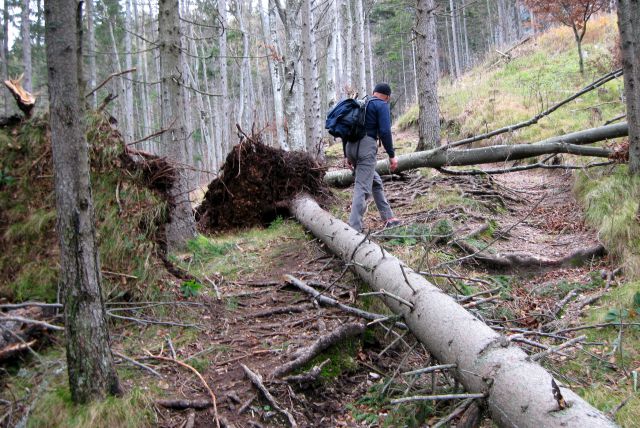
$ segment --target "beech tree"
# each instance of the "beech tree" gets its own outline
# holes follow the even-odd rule
[[[169,221],[166,229],[167,249],[171,251],[181,248],[185,245],[186,240],[195,236],[195,220],[189,197],[190,185],[184,166],[186,164],[190,135],[187,128],[185,119],[186,109],[183,91],[181,85],[184,79],[182,61],[182,36],[179,12],[179,0],[159,0],[158,26],[159,34],[161,80],[162,87],[161,100],[161,107],[163,128],[168,130],[162,134],[162,152],[176,165],[173,182],[169,192]]]
[[[66,338],[67,363],[71,395],[74,402],[82,403],[120,392],[120,387],[111,352],[101,288],[101,277],[95,229],[93,200],[91,191],[88,146],[84,133],[81,107],[84,103],[80,93],[81,43],[79,39],[81,18],[81,8],[77,0],[46,0],[45,5],[46,31],[46,54],[48,67],[51,135],[54,169],[57,218],[57,230],[61,255],[61,280]]]
[[[629,172],[635,175],[640,174],[640,49],[640,5],[637,1],[629,0],[618,0],[618,26],[620,32],[625,93],[629,131]]]
[[[584,74],[584,64],[582,48],[582,41],[586,32],[588,22],[591,16],[608,4],[608,0],[525,0],[525,4],[529,7],[539,20],[546,20],[559,23],[571,28],[577,45],[579,60],[580,73]]]

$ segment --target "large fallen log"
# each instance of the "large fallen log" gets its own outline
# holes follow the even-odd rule
[[[480,148],[461,150],[447,150],[445,146],[439,148],[397,156],[398,166],[395,172],[400,172],[423,167],[439,168],[449,166],[458,166],[473,165],[518,160],[546,154],[565,153],[587,156],[608,158],[614,153],[610,150],[594,147],[580,147],[587,144],[628,135],[628,126],[625,122],[617,124],[594,128],[554,137],[533,144],[497,145]],[[325,183],[334,186],[347,186],[353,182],[353,176],[350,170],[329,171],[325,176]],[[390,174],[388,160],[381,160],[376,163],[376,171],[380,174]]]
[[[290,209],[294,216],[333,252],[345,260],[352,263],[360,277],[378,291],[386,291],[382,298],[387,306],[397,314],[403,315],[407,326],[439,362],[458,365],[454,374],[469,392],[485,393],[492,418],[499,426],[516,427],[606,427],[615,426],[605,415],[594,408],[569,389],[562,388],[562,394],[569,407],[560,409],[552,390],[552,376],[541,366],[528,360],[525,353],[463,308],[450,297],[379,246],[324,210],[310,197],[303,195],[291,201]]]

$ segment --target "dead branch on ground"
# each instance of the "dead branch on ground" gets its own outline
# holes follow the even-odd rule
[[[269,391],[264,385],[262,380],[262,376],[254,372],[246,366],[244,364],[240,364],[244,371],[247,376],[256,387],[261,391],[263,395],[270,403],[273,407],[281,413],[285,415],[290,424],[292,428],[297,428],[297,424],[292,414],[287,410],[279,405],[275,399]]]
[[[311,345],[295,352],[296,357],[294,360],[275,368],[272,374],[274,378],[280,377],[300,367],[313,359],[317,355],[331,346],[336,344],[350,337],[361,335],[366,329],[366,325],[354,322],[342,325],[327,335],[322,336]]]

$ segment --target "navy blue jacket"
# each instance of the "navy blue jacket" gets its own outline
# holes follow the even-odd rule
[[[395,157],[391,131],[391,118],[389,104],[381,99],[372,96],[367,106],[365,125],[366,134],[375,139],[379,138],[386,151],[390,158]]]

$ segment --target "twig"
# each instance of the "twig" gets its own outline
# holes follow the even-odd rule
[[[619,404],[614,408],[610,410],[607,414],[611,419],[614,419],[616,415],[630,400],[630,399],[634,397],[634,395],[632,394],[626,398]]]
[[[380,289],[379,291],[373,292],[361,293],[357,296],[363,296],[382,295],[391,298],[408,307],[409,307],[412,311],[414,307],[413,303],[410,302],[385,290],[386,289]]]
[[[412,375],[416,375],[420,374],[429,373],[440,370],[446,370],[457,367],[457,364],[444,364],[440,365],[437,365],[419,369],[407,372],[401,374],[407,376]]]
[[[126,144],[127,147],[138,144],[161,135],[170,130],[173,129],[173,125],[174,125],[177,119],[178,118],[174,118],[174,120],[165,128],[159,130],[151,134],[134,141]]]
[[[220,424],[218,415],[216,399],[215,395],[205,380],[202,376],[196,369],[189,365],[183,362],[173,358],[169,358],[160,356],[156,356],[147,351],[147,354],[152,358],[164,361],[172,362],[190,370],[197,376],[204,386],[209,394],[210,397],[213,404],[215,422],[217,428],[220,428]]]
[[[247,376],[251,381],[262,393],[275,409],[286,416],[292,428],[297,428],[297,424],[292,414],[277,403],[275,399],[269,391],[264,385],[262,381],[262,376],[254,372],[245,365],[244,364],[240,364],[244,371]]]
[[[112,353],[117,356],[127,361],[135,366],[139,367],[150,372],[156,376],[160,378],[164,377],[159,372],[152,368],[129,357],[123,354],[116,351],[112,350]]]
[[[487,294],[492,294],[501,290],[501,287],[497,287],[489,290],[483,291],[482,291],[466,296],[460,298],[460,299],[456,301],[460,304],[467,302],[471,300],[476,297]]]
[[[177,359],[176,351],[175,350],[170,336],[167,336],[167,342],[173,359]]]
[[[188,409],[206,409],[212,406],[214,404],[209,400],[205,400],[199,399],[195,400],[179,399],[160,399],[155,401],[156,404],[163,407],[171,409],[181,410]]]
[[[200,326],[196,324],[189,324],[179,323],[167,321],[158,321],[125,316],[113,314],[112,311],[107,311],[107,315],[108,315],[114,318],[132,321],[144,325],[153,324],[158,325],[162,325],[182,327],[187,327],[200,328]]]
[[[62,308],[64,305],[57,303],[45,303],[39,302],[30,301],[14,304],[0,304],[0,309],[16,309],[33,306],[45,308]]]
[[[490,286],[495,285],[489,281],[481,279],[475,278],[471,278],[458,275],[447,274],[443,274],[428,272],[420,271],[418,273],[424,276],[437,277],[452,279],[456,279],[469,281],[484,284]],[[473,296],[468,296],[471,297]]]
[[[419,401],[442,401],[446,400],[469,399],[474,399],[485,398],[487,394],[481,393],[471,393],[467,394],[458,394],[436,395],[428,395],[424,396],[418,395],[417,396],[405,397],[391,400],[391,404],[400,404],[408,402]]]
[[[44,321],[35,320],[22,317],[18,316],[9,316],[11,317],[4,316],[0,316],[0,322],[13,321],[21,322],[27,324],[32,324],[40,326],[51,330],[60,331],[64,331],[64,327],[53,325]]]
[[[460,414],[465,411],[468,406],[474,401],[470,398],[465,400],[461,403],[447,416],[441,419],[435,424],[431,428],[439,428],[444,426]]]
[[[205,274],[204,278],[210,283],[211,283],[214,288],[216,294],[217,300],[221,300],[221,294],[215,281],[212,280],[207,276]]]
[[[558,346],[550,348],[540,353],[529,356],[528,359],[531,361],[537,361],[547,356],[560,350],[582,341],[586,339],[586,335],[582,335],[570,340],[565,342]]]
[[[97,91],[105,85],[113,78],[122,75],[137,71],[136,67],[118,72],[113,73],[109,75],[106,79],[95,88],[85,95],[85,98],[87,98]]]
[[[404,338],[408,333],[408,331],[404,331],[402,335],[400,335],[397,337],[386,346],[383,350],[378,353],[378,357],[382,357],[386,352],[387,351],[392,348],[395,344],[404,339]]]
[[[313,299],[322,305],[338,308],[345,312],[373,322],[381,322],[390,318],[385,315],[367,312],[341,303],[334,299],[324,295],[308,285],[303,281],[296,278],[290,275],[285,275],[284,277],[286,281],[315,298]],[[397,322],[396,326],[406,331],[407,327],[404,323]]]
[[[627,326],[640,326],[640,323],[630,323],[613,322],[609,323],[604,323],[592,325],[573,327],[555,331],[551,334],[559,335],[565,333],[584,330],[587,329],[606,327],[613,326],[618,326],[622,325]]]

